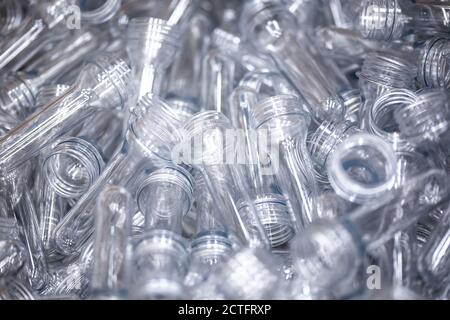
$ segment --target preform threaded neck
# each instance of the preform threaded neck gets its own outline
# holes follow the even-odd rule
[[[413,63],[401,57],[386,53],[370,53],[364,61],[361,71],[359,75],[360,79],[365,79],[365,80],[385,87],[400,88],[411,88],[413,87],[417,70]]]
[[[138,190],[137,195],[137,199],[141,212],[145,212],[145,201],[141,201],[141,196],[146,192],[152,188],[152,186],[157,186],[162,183],[169,184],[181,188],[184,192],[188,201],[188,202],[183,213],[183,216],[187,214],[192,204],[194,195],[194,179],[190,173],[186,170],[181,167],[171,166],[173,167],[167,167],[156,171],[151,174],[147,178],[143,180]]]
[[[220,277],[220,286],[226,296],[238,297],[238,299],[263,299],[271,295],[275,285],[279,278],[278,274],[275,267],[274,259],[266,250],[254,248],[245,248],[234,253],[220,269],[219,273]]]
[[[425,142],[437,143],[445,132],[449,129],[450,125],[449,120],[449,111],[448,94],[442,90],[435,89],[423,91],[418,94],[414,102],[396,110],[394,114],[395,119],[399,125],[400,131],[412,144],[421,144]]]
[[[181,35],[179,30],[173,25],[168,22],[168,21],[156,18],[139,17],[141,18],[135,18],[131,20],[128,26],[127,41],[138,41],[144,43],[149,41],[166,45],[172,46],[178,48],[180,45],[179,40]]]
[[[89,90],[93,90],[102,101],[108,105],[121,108],[123,107],[128,97],[128,86],[131,75],[131,70],[127,63],[122,59],[116,59],[108,55],[101,55],[87,62],[80,74],[78,81],[82,86],[87,85]]]
[[[180,258],[180,264],[186,264],[181,262],[187,262],[188,251],[186,247],[185,242],[181,236],[173,232],[166,230],[161,230],[155,229],[141,235],[139,240],[136,245],[135,254],[137,256],[141,256],[146,254],[149,252],[165,252],[176,253],[174,254]]]
[[[46,105],[51,101],[56,98],[61,96],[71,87],[68,85],[60,84],[57,84],[53,85],[42,86],[36,98],[36,109],[40,109]]]
[[[286,200],[283,196],[274,194],[267,194],[265,195],[259,195],[254,203],[256,211],[259,217],[261,224],[265,229],[272,248],[278,247],[285,244],[295,236],[295,231],[290,216],[289,208]]]
[[[33,292],[30,288],[26,286],[20,281],[16,279],[7,279],[8,283],[4,287],[5,291],[6,289],[5,296],[6,300],[34,300],[36,299]],[[2,292],[0,292],[0,296],[2,296],[3,298]]]
[[[351,136],[338,146],[331,156],[328,162],[328,172],[329,180],[335,192],[340,196],[349,201],[357,203],[363,203],[379,196],[388,191],[394,186],[396,175],[396,157],[392,146],[381,138],[367,133],[360,133]]]
[[[0,239],[16,240],[19,241],[19,226],[17,220],[14,218],[10,218],[0,217]]]
[[[0,245],[2,249],[0,264],[0,276],[3,277],[7,275],[14,274],[17,270],[21,268],[24,263],[26,259],[25,249],[22,244],[19,238],[19,226],[16,219],[12,218],[6,218],[0,217]]]
[[[413,177],[422,173],[429,169],[429,164],[423,154],[419,153],[415,151],[404,150],[398,151],[396,149],[397,163],[395,187],[396,189],[404,185]]]
[[[251,41],[256,41],[257,45],[259,39],[257,30],[262,28],[269,20],[276,20],[280,26],[285,24],[289,26],[295,26],[296,22],[295,18],[283,4],[278,1],[272,0],[252,0],[246,2],[243,7],[239,24],[240,30],[245,37]],[[262,39],[263,43],[268,40]]]
[[[183,153],[183,160],[186,164],[205,165],[220,165],[225,164],[226,160],[233,159],[241,145],[236,145],[232,139],[228,139],[228,134],[235,135],[235,129],[232,125],[230,120],[226,116],[220,112],[214,111],[205,111],[193,116],[184,126],[183,131],[185,136],[182,143],[184,151],[187,151],[187,154]]]
[[[410,90],[402,89],[397,89],[389,92],[377,99],[373,105],[371,105],[368,111],[368,131],[382,138],[390,143],[394,148],[394,150],[399,150],[412,149],[409,144],[401,134],[397,123],[394,118],[395,111],[410,105],[416,100],[416,94]]]
[[[0,33],[4,35],[18,28],[23,20],[25,16],[24,11],[22,7],[24,5],[20,1],[14,0],[8,0],[0,2]]]
[[[353,89],[344,91],[340,94],[344,104],[345,108],[345,119],[349,121],[359,123],[360,119],[359,118],[360,111],[362,107],[363,103],[360,90],[358,89]]]
[[[121,6],[121,0],[107,0],[85,1],[77,0],[76,2],[78,3],[81,9],[81,17],[86,23],[93,24],[101,24],[111,19],[119,10]]]
[[[304,110],[306,110],[302,101],[298,97],[291,95],[277,95],[279,96],[270,97],[263,100],[259,102],[257,106],[252,110],[252,114],[254,119],[255,127],[257,129],[261,127],[266,123],[270,121],[279,117],[289,116],[294,115],[300,116],[304,118],[308,126],[311,120],[309,114]]]
[[[428,242],[431,236],[441,222],[442,218],[445,216],[446,212],[441,208],[439,208],[425,216],[420,219],[419,220],[416,227],[417,228],[416,233],[416,239],[417,245],[421,248]]]
[[[50,1],[44,1],[37,3],[37,9],[40,15],[48,28],[51,29],[55,27],[63,21],[65,20],[68,15],[73,13],[73,9],[71,5],[71,1],[65,0],[54,0]]]
[[[328,157],[336,147],[339,144],[349,135],[345,134],[352,128],[357,129],[356,124],[348,120],[340,122],[336,122],[325,120],[320,125],[312,135],[308,141],[308,146],[311,153],[311,157],[320,168],[325,167]]]
[[[292,248],[292,252],[294,259],[294,264],[299,275],[302,279],[307,279],[310,284],[323,288],[330,288],[345,278],[351,279],[359,264],[361,253],[359,250],[359,244],[348,230],[338,222],[334,220],[323,219],[307,228],[293,243]]]
[[[83,139],[75,137],[69,137],[62,140],[55,146],[50,154],[46,158],[43,164],[43,168],[46,180],[55,192],[59,195],[65,198],[78,198],[84,194],[94,182],[100,174],[105,164],[99,150],[94,145]]]
[[[20,119],[24,119],[35,110],[36,93],[36,86],[34,86],[28,75],[19,73],[14,75],[6,76],[0,91],[0,110],[9,116]]]
[[[133,78],[135,90],[137,90],[137,98],[140,98],[148,92],[153,92],[159,94],[166,69],[174,60],[177,52],[182,42],[180,33],[177,27],[164,20],[155,18],[135,18],[129,22],[126,43],[127,52],[130,59],[133,70]]]
[[[183,117],[175,111],[165,102],[153,94],[148,94],[140,100],[138,105],[133,111],[132,117],[130,121],[130,127],[128,139],[130,139],[139,145],[140,149],[147,155],[151,157],[155,157],[164,161],[171,161],[172,156],[171,152],[173,147],[182,139],[179,130],[182,125]]]
[[[363,0],[360,13],[358,18],[359,30],[363,37],[371,39],[389,41],[396,40],[402,37],[405,27],[405,20],[403,11],[397,0]]]
[[[210,128],[216,128],[231,129],[233,128],[228,118],[222,113],[215,111],[205,111],[193,116],[189,121],[185,124],[184,129],[190,137],[194,137],[200,134],[204,131]]]
[[[191,247],[191,256],[200,258],[203,261],[211,262],[213,263],[224,259],[230,256],[233,249],[233,243],[230,239],[226,233],[217,231],[212,231],[210,232],[204,232],[199,234],[192,240]]]
[[[438,36],[426,41],[426,42],[420,51],[419,60],[418,79],[423,87],[438,88],[440,87],[445,88],[450,88],[450,37]]]
[[[237,36],[220,28],[213,29],[211,36],[211,44],[216,48],[220,50],[225,52],[236,53],[238,52],[241,44],[241,39]]]
[[[198,113],[200,108],[194,99],[181,97],[175,94],[170,94],[166,96],[166,101],[168,104],[179,117],[180,123],[186,123],[194,114]]]
[[[141,236],[143,237],[136,245],[134,252],[134,259],[138,264],[141,260],[145,262],[150,256],[154,259],[160,259],[160,261],[153,261],[152,270],[142,275],[137,284],[136,290],[132,290],[134,296],[142,298],[165,299],[178,299],[184,296],[183,276],[187,273],[189,257],[188,251],[182,238],[175,233],[164,230],[153,230]]]

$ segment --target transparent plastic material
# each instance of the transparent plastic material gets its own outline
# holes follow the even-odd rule
[[[0,300],[36,300],[36,294],[31,288],[21,281],[13,278],[7,277],[9,278],[4,278],[0,284]]]
[[[382,139],[375,136],[363,133],[359,133],[351,136],[341,143],[332,154],[328,164],[328,172],[330,183],[337,194],[348,201],[358,203],[363,203],[380,197],[387,193],[393,188],[396,175],[396,156],[392,147]]]
[[[414,83],[417,72],[417,67],[410,61],[406,57],[395,54],[387,53],[370,53],[364,61],[361,72],[359,74],[359,83],[362,95],[370,104],[378,97],[390,90],[397,88],[398,89],[414,89]]]
[[[448,244],[449,234],[449,224],[448,205],[442,210],[444,211],[443,216],[428,240],[425,246],[421,248],[418,265],[419,267],[420,273],[427,283],[435,288],[442,288],[445,284],[448,277],[448,268],[447,268],[449,256],[449,248]]]
[[[115,114],[108,111],[100,111],[84,124],[83,128],[78,132],[76,137],[66,136],[60,138],[46,157],[43,163],[43,171],[46,179],[55,192],[61,197],[77,199],[83,195],[96,180],[103,170],[109,160],[120,146],[119,142],[122,135],[123,120]]]
[[[334,63],[315,53],[312,48],[297,41],[295,34],[296,30],[295,19],[289,11],[282,5],[274,1],[251,0],[245,3],[241,19],[241,30],[252,43],[259,49],[269,54],[274,60],[277,66],[287,77],[308,103],[312,114],[317,119],[323,119],[330,115],[343,116],[344,111],[340,91],[349,87],[349,82]]]
[[[268,247],[268,238],[261,224],[251,198],[248,193],[249,187],[246,179],[243,165],[234,163],[227,163],[227,159],[236,159],[236,155],[244,151],[242,144],[223,143],[229,133],[235,130],[228,119],[221,113],[213,111],[206,111],[198,114],[193,117],[185,124],[184,129],[186,136],[181,144],[189,151],[194,146],[190,155],[190,159],[185,159],[205,176],[204,178],[218,209],[222,211],[223,216],[230,215],[234,221],[238,235],[245,244],[256,247]]]
[[[400,131],[399,127],[394,117],[394,113],[398,110],[407,107],[415,102],[416,98],[416,94],[410,90],[402,89],[396,89],[398,90],[393,90],[385,94],[378,98],[368,111],[368,131],[377,136],[381,137],[392,145],[395,150],[412,150],[413,148]]]
[[[1,18],[0,19],[0,34],[3,36],[7,35],[12,32],[19,28],[26,15],[26,10],[25,1],[19,0],[7,0],[2,2],[0,5]]]
[[[167,82],[166,99],[170,97],[175,97],[179,99],[187,100],[197,104],[201,98],[201,86],[197,85],[201,82],[202,67],[202,63],[207,50],[207,44],[209,40],[208,36],[211,32],[213,25],[212,18],[202,11],[195,13],[192,18],[187,27],[186,33],[182,40],[182,48],[185,50],[178,50],[178,54],[170,68]]]
[[[44,250],[47,256],[50,256],[54,251],[54,231],[56,226],[67,210],[67,203],[58,195],[52,189],[44,180],[40,187],[41,188],[38,200],[39,206],[37,209],[39,210],[39,224],[40,238],[42,241]]]
[[[390,91],[396,89],[415,89],[415,78],[417,74],[417,68],[411,60],[400,54],[374,52],[368,54],[362,66],[361,72],[358,75],[361,94],[365,102],[363,108],[360,109],[360,118],[362,122],[362,127],[365,127],[367,123],[367,116],[368,110],[377,98]]]
[[[47,259],[54,253],[54,230],[57,224],[65,213],[68,204],[58,195],[54,191],[46,181],[43,173],[39,172],[35,181],[35,201],[37,205],[36,208],[38,212],[40,237]],[[65,85],[56,85],[52,86],[46,86],[41,89],[36,99],[36,108],[40,109],[48,103],[64,94],[70,87]],[[39,165],[40,167],[43,161],[39,158]]]
[[[171,148],[181,139],[177,130],[183,125],[179,114],[175,112],[166,103],[155,96],[149,95],[142,99],[136,110],[140,114],[135,114],[130,120],[126,138],[119,152],[114,155],[95,182],[70,210],[57,227],[56,231],[56,240],[58,251],[70,255],[79,252],[84,242],[89,238],[93,231],[92,210],[97,196],[107,184],[123,186],[136,184],[135,174],[145,170],[144,166],[152,168],[166,166],[171,160]]]
[[[119,297],[125,295],[129,280],[128,256],[128,238],[131,233],[131,196],[128,191],[122,188],[112,186],[106,189],[101,193],[97,202],[96,213],[93,259],[93,268],[90,286],[93,292],[94,297]]]
[[[356,89],[350,89],[350,90],[343,91],[341,95],[344,101],[346,112],[344,119],[353,122],[360,124],[361,122],[360,116],[363,105],[363,101],[360,90]]]
[[[441,32],[448,32],[450,27],[448,19],[450,12],[450,8],[448,4],[444,3],[441,4],[437,2],[421,3],[416,4],[409,0],[364,0],[361,5],[361,9],[358,16],[357,27],[363,36],[377,40],[394,41],[402,38],[414,32],[425,35]]]
[[[193,294],[194,299],[230,299],[249,300],[272,299],[276,289],[279,286],[281,277],[277,270],[278,261],[266,251],[259,248],[245,248],[234,253],[205,283],[197,287]]]
[[[57,137],[91,115],[100,108],[121,108],[127,99],[125,87],[131,70],[123,60],[115,60],[107,56],[102,56],[87,64],[82,71],[76,84],[63,95],[28,117],[22,124],[11,131],[0,139],[0,169],[3,174],[16,168],[33,157],[44,147],[53,141]]]
[[[1,111],[18,118],[23,119],[35,110],[36,97],[40,89],[43,85],[48,84],[66,70],[70,69],[79,64],[98,47],[101,42],[91,31],[81,31],[77,35],[66,40],[49,52],[42,56],[35,62],[35,66],[29,66],[26,72],[9,76],[0,84],[1,88],[1,102],[0,107]]]
[[[216,28],[213,32],[211,38],[212,46],[218,49],[222,52],[230,56],[236,62],[248,71],[275,71],[276,67],[272,59],[267,54],[259,52],[252,47],[238,36],[220,28]]]
[[[317,205],[316,210],[317,214],[320,219],[334,219],[340,216],[340,215],[344,215],[351,211],[354,206],[352,203],[344,199],[337,194],[332,190],[326,190],[321,194],[317,200]]]
[[[0,299],[16,300],[231,299],[298,299],[302,300],[341,299],[450,299],[450,219],[450,110],[448,89],[450,85],[450,1],[446,0],[154,0],[0,0]],[[255,314],[254,306],[241,304],[227,313]]]
[[[252,91],[258,94],[258,101],[271,96],[281,95],[283,94],[296,95],[296,90],[289,81],[285,78],[281,72],[277,71],[267,71],[263,69],[259,69],[259,70],[251,72],[246,73],[242,78],[237,89],[248,90]],[[249,105],[250,110],[251,109],[252,105]],[[232,120],[236,121],[234,117]],[[230,100],[234,97],[232,96]]]
[[[19,237],[19,227],[15,218],[13,217],[8,217],[6,210],[7,206],[6,203],[2,203],[2,208],[6,208],[1,210],[0,227],[0,239],[1,247],[3,248],[0,257],[0,275],[2,278],[10,275],[14,275],[23,265],[26,259],[25,249]]]
[[[93,242],[89,241],[83,248],[79,256],[75,259],[64,259],[54,263],[52,263],[51,274],[51,278],[48,283],[40,292],[41,295],[45,297],[66,297],[72,299],[77,299],[84,298],[88,295],[89,287],[89,279],[92,271],[93,259]]]
[[[22,240],[25,245],[27,253],[27,262],[24,266],[24,270],[25,278],[33,289],[40,290],[48,281],[48,268],[45,256],[44,246],[40,236],[39,226],[37,213],[34,202],[29,190],[25,189],[21,199],[14,210],[21,228],[20,233]]]
[[[136,100],[132,102],[133,104],[148,93],[159,95],[162,84],[162,77],[164,77],[167,69],[175,58],[176,53],[179,46],[180,34],[177,27],[165,20],[154,18],[136,18],[131,20],[128,26],[126,41],[127,41],[127,50],[129,58],[131,62],[132,71],[133,87],[136,92],[133,96]]]
[[[189,211],[192,201],[194,185],[192,176],[187,171],[180,167],[168,167],[153,172],[141,185],[138,192],[138,203],[145,216],[145,225],[143,234],[136,244],[133,260],[132,296],[143,299],[157,298],[162,299],[172,299],[184,297],[186,293],[183,282],[188,266],[188,252],[185,244],[181,236],[182,226],[181,222],[184,215]]]
[[[264,167],[267,161],[263,160],[266,155],[258,153],[258,146],[259,142],[254,140],[252,112],[257,106],[258,100],[267,95],[267,94],[288,92],[292,90],[289,85],[281,75],[277,73],[267,72],[251,72],[244,76],[239,87],[234,90],[229,100],[233,123],[236,128],[243,130],[245,142],[246,159],[248,159],[250,164],[247,170],[249,184],[252,188],[250,194],[254,201],[255,207],[269,238],[272,247],[276,247],[284,244],[290,240],[295,233],[295,229],[292,225],[291,218],[291,214],[285,197],[274,189],[278,187],[273,174],[264,174]],[[260,146],[261,150],[265,146]]]
[[[292,221],[297,231],[314,220],[314,201],[318,194],[318,188],[314,173],[313,165],[306,146],[306,138],[311,116],[305,110],[305,103],[295,96],[287,95],[279,95],[262,100],[253,111],[254,126],[257,131],[265,130],[268,135],[270,143],[275,145],[267,148],[268,154],[264,155],[271,161],[271,166],[279,186],[289,202],[292,209]],[[279,154],[270,154],[274,152],[279,152]]]
[[[337,146],[343,142],[347,138],[362,131],[357,127],[357,123],[346,120],[347,121],[336,122],[325,120],[320,125],[311,135],[308,140],[308,146],[312,157],[319,172],[322,176],[326,175],[326,167],[329,156],[333,153]]]
[[[352,32],[351,30],[339,28],[334,26],[327,26],[325,27],[317,27],[314,33],[313,40],[318,49],[326,55],[336,60],[339,66],[350,66],[363,60],[365,55],[371,51],[376,50],[381,50],[379,42],[369,40],[361,37],[361,35],[357,32]]]
[[[417,96],[414,102],[396,109],[394,116],[399,126],[400,131],[408,141],[415,145],[435,145],[439,143],[449,128],[449,113],[448,94],[443,90],[436,89],[432,90],[422,90]]]
[[[368,129],[374,134],[382,138],[391,144],[395,151],[397,159],[396,170],[396,176],[394,188],[398,188],[402,185],[410,183],[411,178],[429,169],[426,158],[416,151],[413,145],[406,140],[401,133],[394,116],[394,112],[399,109],[414,103],[417,95],[408,90],[393,90],[378,99],[369,111]],[[393,282],[401,286],[409,283],[412,276],[415,261],[412,254],[415,243],[410,240],[412,232],[407,230],[395,234],[393,238],[393,248],[392,252],[393,260]],[[401,209],[396,212],[399,219],[404,213]]]
[[[419,66],[418,80],[423,87],[440,88],[438,87],[449,88],[450,84],[449,70],[450,58],[450,38],[447,36],[435,36],[427,41],[418,48],[419,60],[418,66]]]
[[[122,0],[106,0],[84,1],[78,0],[74,2],[79,6],[81,13],[81,17],[82,21],[91,24],[101,24],[109,20],[119,11],[121,4]]]
[[[71,5],[69,0],[47,0],[34,3],[31,9],[33,13],[24,20],[19,28],[14,33],[10,33],[2,42],[0,49],[0,69],[4,70],[11,63],[18,57],[32,56],[33,51],[43,43],[47,42],[53,37],[55,29],[60,32],[67,33],[69,29],[59,28],[70,14]]]
[[[232,222],[225,220],[227,218],[222,216],[220,210],[215,206],[210,192],[203,176],[200,172],[195,171],[195,197],[196,227],[195,234],[191,242],[190,260],[191,260],[188,273],[185,278],[184,282],[187,287],[194,287],[205,281],[214,270],[228,259],[237,244],[238,240],[236,236],[236,231]]]
[[[395,121],[394,113],[403,108],[415,103],[417,96],[414,92],[407,90],[393,90],[388,93],[380,97],[370,109],[368,115],[368,131],[390,143],[396,154],[397,158],[395,187],[401,184],[406,183],[409,178],[414,176],[423,171],[429,167],[425,158],[417,149],[415,145],[408,141],[402,133],[396,120]]]
[[[137,193],[137,199],[138,205],[145,218],[145,230],[162,229],[181,234],[182,230],[182,219],[187,213],[192,205],[192,201],[194,184],[193,179],[187,171],[181,168],[169,168],[165,169],[161,169],[153,173],[141,183]],[[160,200],[164,198],[164,201]]]
[[[207,110],[214,110],[229,116],[230,112],[230,109],[228,105],[228,98],[232,92],[235,75],[235,63],[230,57],[218,51],[210,51],[204,59],[203,64],[202,85],[201,96],[202,106]]]
[[[441,223],[441,219],[445,216],[446,213],[445,208],[439,208],[432,211],[425,216],[420,219],[417,223],[415,232],[416,236],[416,243],[419,251],[428,242],[430,238],[437,226]]]
[[[293,245],[293,253],[295,258],[297,270],[301,276],[311,281],[320,287],[329,287],[350,277],[356,270],[362,259],[364,252],[375,249],[390,240],[398,231],[405,230],[423,216],[441,205],[448,203],[449,197],[447,181],[448,177],[443,171],[433,170],[412,179],[409,184],[389,193],[378,201],[368,203],[358,208],[354,211],[336,220],[323,220],[312,225],[297,238]],[[399,219],[395,219],[398,208],[403,211],[403,216]]]
[[[297,20],[297,24],[300,26],[308,26],[313,25],[317,22],[319,14],[319,6],[317,2],[313,0],[285,0],[284,2],[287,7],[292,14],[294,14]]]

